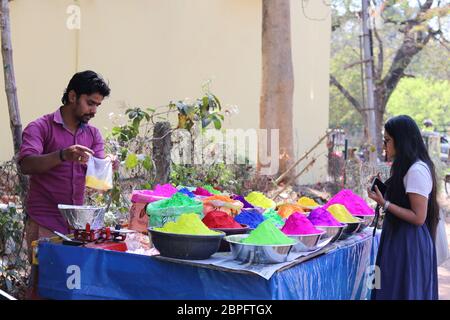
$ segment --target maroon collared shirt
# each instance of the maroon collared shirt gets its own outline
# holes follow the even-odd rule
[[[86,166],[77,162],[65,161],[44,173],[31,175],[26,207],[29,217],[40,225],[53,231],[58,231],[64,233],[68,233],[68,225],[57,208],[58,204],[83,205],[84,199]],[[22,136],[22,143],[18,159],[19,163],[24,157],[48,154],[75,144],[86,146],[94,151],[94,157],[104,158],[104,144],[101,134],[98,129],[87,124],[80,124],[75,134],[65,127],[59,108],[55,113],[46,115],[30,123],[24,130]]]

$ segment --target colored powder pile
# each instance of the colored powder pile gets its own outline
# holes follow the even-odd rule
[[[254,208],[254,206],[247,201],[243,196],[239,195],[234,195],[233,194],[232,199],[239,201],[244,204],[244,208]]]
[[[162,228],[156,228],[153,230],[164,232],[180,234],[201,235],[216,235],[220,233],[209,229],[200,219],[198,215],[193,213],[188,214],[182,214],[176,222],[171,221],[166,223]]]
[[[276,210],[272,209],[267,209],[263,214],[264,219],[272,221],[276,226],[282,227],[285,223],[285,222],[281,217]]]
[[[287,219],[289,216],[295,212],[305,213],[302,207],[296,204],[282,204],[278,206],[278,213],[283,219]]]
[[[342,226],[343,224],[336,220],[330,212],[323,208],[319,208],[312,210],[307,218],[309,219],[314,226]]]
[[[296,235],[315,234],[319,234],[324,232],[315,228],[311,221],[307,219],[305,215],[301,213],[295,212],[288,218],[285,224],[281,230],[284,233],[290,235]]]
[[[112,185],[106,181],[104,180],[100,180],[94,176],[86,176],[86,186],[92,188],[99,190],[108,190],[112,188]]]
[[[332,214],[334,218],[340,222],[347,223],[353,223],[360,222],[360,220],[353,216],[351,214],[346,208],[344,205],[338,204],[334,204],[330,206],[329,206],[327,210]]]
[[[258,227],[258,225],[264,221],[264,217],[262,215],[258,210],[254,209],[245,209],[247,210],[242,210],[240,214],[239,214],[234,218],[236,222],[240,223],[241,224],[245,224],[249,226],[250,228],[254,229]]]
[[[242,226],[233,219],[230,215],[225,212],[221,211],[212,211],[208,213],[205,216],[202,220],[205,225],[210,228],[242,228]]]
[[[297,204],[298,204],[305,207],[314,207],[319,206],[319,204],[311,198],[302,196],[297,202]]]
[[[175,193],[171,198],[154,202],[152,205],[153,208],[161,208],[178,207],[191,206],[195,206],[202,205],[202,202],[198,201],[195,200],[181,193]]]
[[[194,198],[195,196],[195,194],[194,194],[186,188],[182,188],[179,190],[177,191],[179,192],[186,195],[191,198]]]
[[[149,193],[155,196],[168,197],[170,197],[179,191],[172,185],[170,184],[165,184],[163,185],[157,184],[155,188],[151,191]]]
[[[267,220],[260,224],[255,230],[251,231],[250,235],[242,240],[242,243],[248,244],[265,245],[285,245],[294,244],[295,242],[294,240],[288,237],[279,230],[274,224]]]
[[[219,195],[221,194],[221,192],[215,189],[215,188],[210,185],[204,185],[203,188],[212,194]]]
[[[326,210],[330,206],[334,204],[340,204],[345,206],[349,212],[353,215],[364,216],[368,215],[370,216],[375,214],[374,210],[364,201],[364,199],[359,196],[351,190],[347,189],[342,190],[333,197],[330,200],[324,207]]]
[[[274,208],[276,207],[276,203],[272,200],[268,198],[263,194],[259,192],[254,191],[249,194],[245,197],[245,201],[246,200],[254,206],[260,207],[265,209]]]
[[[214,195],[207,190],[203,188],[199,187],[197,187],[193,192],[195,195],[200,196],[212,196]]]

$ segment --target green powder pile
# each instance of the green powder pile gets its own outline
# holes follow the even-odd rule
[[[285,222],[281,216],[280,216],[276,210],[272,209],[267,209],[263,214],[264,219],[272,221],[276,226],[280,226],[281,227],[283,226]]]
[[[276,227],[270,220],[266,220],[260,224],[256,229],[252,231],[248,237],[242,240],[242,243],[246,244],[265,245],[286,245],[293,244],[296,242],[287,236]]]
[[[191,206],[195,206],[202,205],[202,203],[193,199],[186,195],[181,193],[176,193],[170,198],[165,200],[161,200],[157,202],[152,203],[151,207],[156,208],[161,208],[178,207]]]
[[[211,193],[217,195],[221,195],[221,192],[215,189],[210,185],[206,185],[201,188],[205,189]]]
[[[214,231],[210,230],[200,219],[198,215],[194,213],[187,214],[182,214],[176,222],[171,221],[166,223],[162,228],[154,228],[154,230],[164,232],[180,234],[199,235],[216,235],[221,233]]]

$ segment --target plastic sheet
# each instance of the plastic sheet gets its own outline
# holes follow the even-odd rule
[[[254,275],[223,271],[169,262],[134,254],[66,246],[42,242],[39,247],[39,294],[43,297],[51,299],[198,299],[259,299],[263,300],[278,299],[366,299],[370,293],[367,285],[368,267],[374,260],[378,244],[379,232],[373,242],[371,232],[342,241],[337,249],[328,253],[274,274],[269,280]]]

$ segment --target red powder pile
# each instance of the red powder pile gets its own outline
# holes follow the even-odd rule
[[[212,211],[208,213],[205,216],[202,220],[205,225],[210,228],[242,228],[242,226],[233,219],[230,215],[225,212],[221,211]]]

